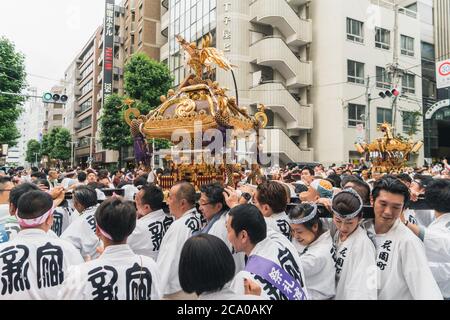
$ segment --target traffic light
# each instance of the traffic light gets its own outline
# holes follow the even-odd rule
[[[55,93],[47,92],[43,95],[43,99],[42,97],[44,103],[65,104],[66,103],[68,99],[67,95],[62,95]]]
[[[379,96],[384,99],[384,98],[389,97],[389,98],[393,96],[398,97],[400,95],[400,91],[397,89],[395,88],[391,90],[387,90],[384,92],[379,92]]]

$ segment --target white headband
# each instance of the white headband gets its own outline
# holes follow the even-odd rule
[[[313,219],[317,214],[318,208],[317,204],[314,203],[310,205],[314,208],[313,209],[312,212],[305,217],[304,217],[297,219],[291,219],[291,223],[294,224],[303,224]]]
[[[363,202],[361,197],[360,196],[354,189],[350,188],[345,188],[347,189],[344,189],[340,192],[332,196],[332,206],[331,208],[334,214],[335,214],[340,218],[345,220],[349,220],[355,218],[362,210],[363,206]],[[334,209],[333,204],[335,196],[336,196],[342,193],[347,193],[351,194],[357,198],[360,203],[360,207],[354,212],[350,214],[346,215],[343,215]]]

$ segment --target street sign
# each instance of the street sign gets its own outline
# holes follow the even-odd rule
[[[437,89],[441,89],[443,88],[450,87],[450,59],[448,59],[437,63],[436,67],[437,69],[436,71]]]

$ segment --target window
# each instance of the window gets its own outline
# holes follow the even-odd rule
[[[130,40],[131,38],[131,45],[134,45],[135,41],[135,36],[136,35],[132,34]]]
[[[81,79],[87,78],[85,77],[93,71],[93,64],[92,62],[82,71],[81,75]]]
[[[83,129],[91,125],[92,121],[92,116],[90,116],[80,121],[80,129]]]
[[[409,37],[404,35],[401,35],[401,54],[409,56],[414,56],[414,38]]]
[[[131,21],[134,22],[135,22],[135,11],[132,11],[131,16]]]
[[[348,127],[356,127],[356,125],[365,123],[365,118],[364,120],[365,114],[365,107],[364,105],[350,104],[348,106]]]
[[[363,22],[362,22],[348,18],[347,19],[347,39],[353,41],[357,42],[362,43],[364,42],[363,27]]]
[[[363,84],[365,83],[364,76],[364,63],[356,62],[357,61],[348,60],[348,82]]]
[[[403,132],[408,134],[410,135],[414,133],[413,131],[415,130],[417,126],[416,121],[416,114],[413,112],[408,112],[404,111],[403,110],[402,115]]]
[[[86,94],[88,92],[92,90],[93,86],[93,82],[91,79],[87,84],[83,86],[81,90],[81,94],[82,96]]]
[[[91,98],[87,100],[80,105],[80,113],[81,113],[91,108],[92,104],[92,98]]]
[[[413,74],[405,74],[403,77],[402,84],[403,88],[402,89],[404,94],[408,93],[415,94],[415,75]]]
[[[57,115],[53,115],[53,121],[58,121],[62,120],[62,114],[55,114]]]
[[[138,34],[138,44],[139,46],[142,42],[142,29],[141,29]]]
[[[385,68],[379,67],[377,65],[376,70],[376,86],[379,88],[391,89],[392,82],[391,75],[388,73],[387,73]]]
[[[378,26],[375,30],[376,34],[375,35],[375,46],[378,48],[389,50],[390,48],[390,31],[382,28],[378,28]]]
[[[390,109],[381,108],[377,108],[377,124],[380,125],[384,123],[392,123],[392,110]]]

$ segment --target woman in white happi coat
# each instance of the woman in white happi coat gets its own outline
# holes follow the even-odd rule
[[[305,276],[306,285],[310,296],[312,300],[324,300],[333,298],[336,292],[335,283],[335,271],[334,262],[331,254],[331,250],[333,246],[331,237],[329,231],[325,231],[322,225],[322,222],[318,215],[318,209],[316,204],[312,204],[302,203],[291,210],[289,214],[293,238],[305,248],[300,253],[300,259]]]
[[[160,276],[155,261],[148,257],[135,254],[127,244],[127,238],[132,232],[136,225],[136,210],[133,203],[114,197],[102,203],[95,214],[96,222],[96,234],[103,241],[105,249],[99,258],[70,268],[68,276],[59,295],[59,299],[75,300],[156,300],[161,298]]]
[[[362,215],[363,201],[359,194],[353,189],[347,188],[333,196],[332,205],[333,219],[334,227],[330,230],[333,240],[333,244],[332,255],[335,262],[336,276],[336,300],[376,300],[377,298],[375,255],[376,254],[374,245],[367,235],[366,231],[360,226]]]
[[[400,218],[410,197],[410,192],[406,186],[393,176],[385,176],[375,182],[372,197],[375,218],[364,222],[364,226],[376,245],[376,255],[378,299],[383,300],[442,299],[442,295],[434,279],[428,264],[423,244],[405,225],[410,223],[406,220],[403,224]]]
[[[423,242],[425,247],[425,251],[430,269],[440,289],[442,294],[445,299],[450,299],[450,181],[443,179],[437,179],[426,188],[425,195],[425,200],[435,211],[435,220],[427,227],[413,224],[402,218],[402,222],[420,238]]]
[[[1,273],[0,300],[51,300],[56,299],[59,290],[67,274],[67,269],[72,265],[82,263],[83,259],[78,251],[71,243],[49,235],[49,231],[52,225],[54,208],[51,196],[47,193],[35,190],[26,193],[20,197],[18,202],[16,216],[21,229],[13,240],[0,244],[0,267]]]
[[[239,294],[244,294],[245,290],[245,278],[253,281],[262,289],[261,296],[266,299],[277,300],[304,300],[308,299],[308,294],[306,288],[304,275],[299,256],[292,244],[281,234],[267,228],[264,218],[258,208],[252,205],[239,205],[230,210],[227,224],[228,234],[228,238],[237,252],[245,252],[248,257],[248,259],[245,269],[236,275],[231,285],[232,290]]]
[[[179,267],[179,277],[182,290],[188,293],[196,293],[199,300],[257,300],[262,299],[258,294],[254,295],[250,294],[249,289],[250,284],[247,284],[247,294],[236,294],[230,287],[230,282],[233,278],[235,274],[235,265],[231,253],[224,242],[218,237],[206,233],[202,233],[188,239],[185,243],[181,252]],[[261,290],[257,290],[259,294]]]

